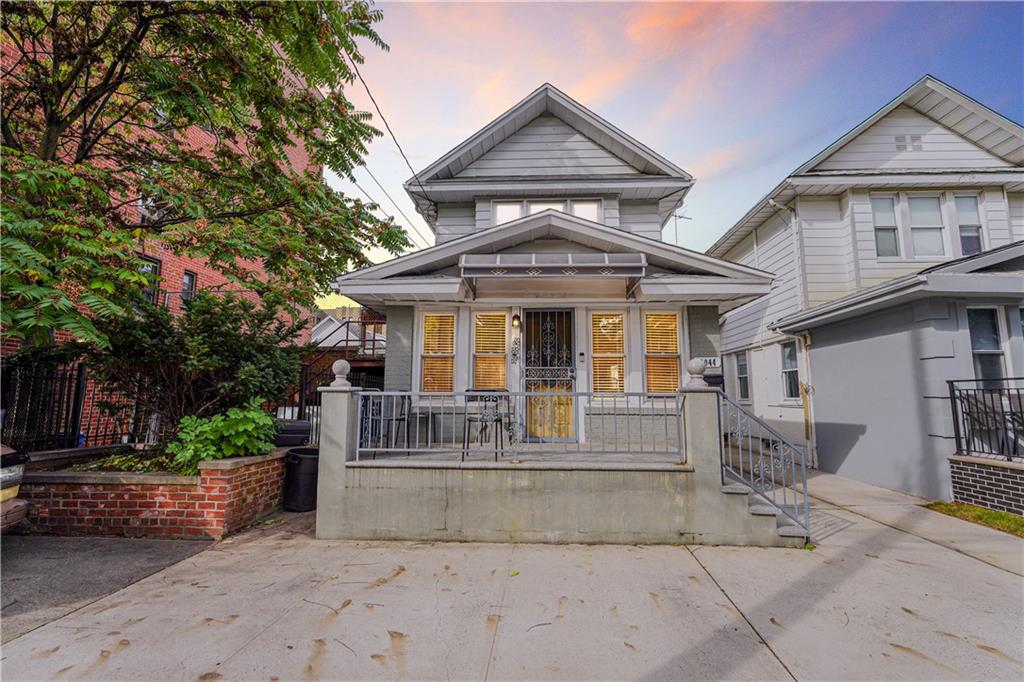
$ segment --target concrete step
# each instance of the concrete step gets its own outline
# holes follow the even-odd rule
[[[807,538],[807,532],[801,527],[797,525],[783,525],[778,528],[777,532],[780,537]]]
[[[777,516],[780,512],[773,506],[766,504],[755,504],[748,507],[749,512],[754,515],[763,516]]]
[[[721,486],[721,492],[725,494],[740,495],[747,495],[751,492],[749,487],[743,484],[737,483],[732,483]]]

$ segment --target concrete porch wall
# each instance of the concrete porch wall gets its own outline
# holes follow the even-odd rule
[[[686,464],[563,462],[433,462],[390,460],[353,461],[356,414],[353,390],[345,386],[324,387],[316,537],[330,539],[510,542],[720,544],[767,546],[802,546],[803,539],[779,536],[776,517],[751,514],[746,496],[722,493],[716,392],[710,391],[687,393],[683,406]]]

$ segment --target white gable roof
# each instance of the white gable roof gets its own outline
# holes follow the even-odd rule
[[[692,180],[692,176],[660,155],[609,123],[551,84],[546,83],[406,182],[407,189],[412,189],[421,184],[457,177],[465,168],[542,115],[547,114],[554,116],[639,172],[649,175],[660,175]]]
[[[968,183],[979,184],[1006,184],[1013,188],[1024,187],[1024,128],[930,75],[926,75],[890,102],[796,169],[763,197],[732,227],[705,252],[720,258],[777,211],[776,205],[786,205],[798,194],[836,195],[851,186],[884,187],[938,187]],[[926,154],[925,141],[945,153]],[[905,137],[901,142],[896,139],[897,134]],[[901,143],[909,148],[897,149]]]

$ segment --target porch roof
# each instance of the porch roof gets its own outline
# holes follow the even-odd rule
[[[478,298],[476,279],[487,279],[489,287],[485,297],[490,301],[508,300],[520,303],[522,298],[550,298],[562,292],[575,300],[615,300],[713,302],[729,309],[770,291],[771,274],[553,210],[547,210],[340,277],[333,288],[363,304],[391,301],[469,301]],[[524,243],[551,238],[566,240],[589,253],[501,253]],[[539,286],[537,280],[543,276],[559,276],[559,290],[553,293],[549,282]],[[573,288],[573,283],[581,279],[590,283]],[[502,290],[491,286],[496,279],[502,283]]]

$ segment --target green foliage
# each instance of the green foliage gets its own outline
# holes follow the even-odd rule
[[[116,453],[86,462],[75,464],[69,467],[70,471],[82,472],[111,471],[141,473],[166,472],[173,470],[172,458],[166,453],[154,453],[150,451],[130,451],[128,452]]]
[[[271,450],[275,429],[274,420],[260,408],[260,400],[254,400],[243,408],[231,408],[224,413],[205,418],[190,416],[184,417],[179,424],[177,438],[166,446],[166,452],[174,457],[173,462],[175,469],[185,474],[197,474],[199,462],[206,460],[248,456],[264,454]]]
[[[138,403],[142,410],[161,415],[161,423],[171,430],[186,416],[206,417],[249,404],[258,396],[275,402],[284,398],[297,379],[303,348],[293,344],[303,325],[280,317],[272,305],[258,304],[235,295],[200,292],[174,316],[166,308],[141,302],[134,313],[99,321],[96,326],[109,340],[107,347],[87,349],[86,357],[91,373],[108,388]],[[173,433],[163,433],[163,438],[170,438]]]
[[[7,335],[28,340],[47,340],[53,330],[68,330],[77,338],[102,345],[107,340],[96,319],[113,318],[131,308],[140,291],[152,284],[140,272],[139,252],[158,246],[175,253],[204,259],[238,288],[271,295],[290,307],[307,307],[342,271],[368,263],[363,254],[376,245],[396,253],[408,245],[404,232],[390,221],[375,219],[372,206],[331,191],[321,180],[321,166],[345,176],[362,163],[369,143],[379,133],[345,96],[365,44],[387,49],[373,28],[383,15],[364,0],[148,2],[39,2],[6,3],[0,19],[5,51],[14,55],[16,64],[3,72],[2,125],[2,304],[0,319]],[[309,172],[294,171],[290,158],[307,156],[313,165]],[[191,134],[209,135],[199,151]],[[246,263],[261,264],[266,278]]]

